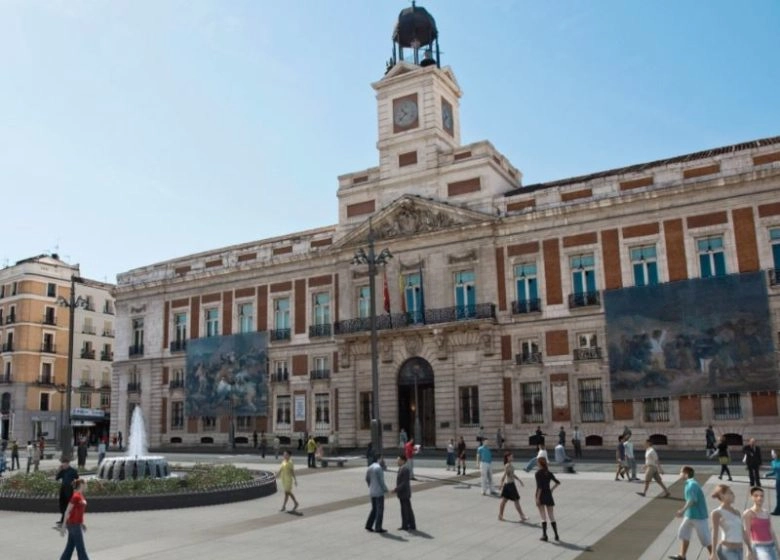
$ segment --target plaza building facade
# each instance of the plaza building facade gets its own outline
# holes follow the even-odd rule
[[[76,435],[93,439],[108,432],[110,424],[111,373],[113,356],[114,318],[113,285],[81,278],[78,265],[67,264],[55,254],[28,258],[0,270],[0,338],[2,342],[0,361],[0,425],[2,440],[25,442],[40,436],[53,443],[58,441],[61,428],[68,422],[66,405],[71,290],[75,287],[78,304],[75,308],[73,339],[73,365],[70,419]]]
[[[780,137],[762,139],[541,184],[523,185],[521,172],[489,142],[460,143],[460,87],[451,68],[400,60],[376,84],[379,165],[338,177],[338,224],[190,255],[128,271],[117,276],[117,337],[112,388],[111,432],[127,431],[133,407],[144,408],[151,446],[227,444],[232,432],[239,443],[248,442],[255,430],[295,441],[304,432],[323,438],[337,434],[339,445],[363,447],[371,440],[372,377],[368,267],[353,257],[373,241],[376,253],[386,249],[393,255],[377,272],[374,302],[377,310],[379,406],[384,447],[396,446],[401,427],[426,446],[442,447],[461,435],[472,445],[481,427],[491,437],[500,429],[510,446],[526,445],[537,426],[549,434],[578,425],[590,445],[613,445],[625,426],[671,446],[703,446],[704,428],[712,423],[719,433],[754,436],[764,442],[779,443],[777,343],[780,315]],[[187,399],[195,374],[188,365],[188,345],[201,339],[265,332],[267,407],[262,414],[203,413]]]

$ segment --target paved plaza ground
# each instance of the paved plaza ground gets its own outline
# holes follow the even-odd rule
[[[661,489],[653,485],[647,498],[638,497],[639,483],[615,482],[610,463],[583,463],[576,474],[559,474],[562,485],[554,494],[561,542],[541,542],[540,516],[533,504],[534,476],[519,469],[524,461],[516,461],[525,488],[520,488],[521,504],[531,521],[522,524],[509,503],[502,523],[497,518],[499,499],[482,495],[475,469],[466,479],[446,471],[440,458],[418,458],[414,471],[420,480],[414,483],[412,501],[419,531],[415,533],[400,532],[400,508],[394,496],[386,498],[385,521],[386,534],[373,534],[363,530],[369,509],[365,480],[365,459],[357,458],[344,468],[306,469],[304,456],[295,459],[299,482],[297,493],[303,515],[299,517],[279,512],[283,493],[256,500],[201,508],[123,513],[87,514],[87,546],[91,560],[193,560],[222,558],[237,560],[264,558],[347,559],[416,558],[457,560],[502,559],[506,558],[656,560],[677,552],[675,510],[682,506],[682,484],[677,482],[680,464],[665,464],[665,482],[672,487],[672,498],[658,498]],[[52,527],[58,514],[34,514],[0,511],[0,558],[32,560],[58,558],[66,541]],[[255,469],[275,470],[277,463],[272,456],[262,460],[257,455],[203,456],[171,454],[170,463],[185,465],[198,461],[229,462]],[[748,484],[744,467],[733,464],[738,509],[746,508]],[[696,465],[698,478],[703,481],[706,496],[717,481],[717,464]],[[689,560],[707,558],[695,538],[688,555]],[[774,508],[774,481],[766,480],[767,500]],[[501,465],[494,463],[494,483],[498,483]],[[393,488],[395,472],[386,473],[388,487]],[[56,468],[57,462],[45,461],[43,468]],[[780,529],[780,517],[773,517],[774,529]],[[387,464],[395,470],[392,457]]]

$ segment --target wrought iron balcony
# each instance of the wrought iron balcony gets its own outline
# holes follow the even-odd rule
[[[84,325],[82,329],[82,333],[85,334],[95,335],[96,333],[96,327],[92,325]]]
[[[741,407],[737,406],[736,407],[726,406],[714,406],[713,409],[714,414],[714,418],[720,420],[738,420],[742,418]]]
[[[103,334],[103,336],[113,338],[115,335],[114,331],[110,329],[104,329]]]
[[[39,385],[54,385],[54,378],[52,374],[42,374],[38,380],[37,383]]]
[[[82,359],[95,359],[95,357],[96,353],[94,349],[82,349],[80,355]]]
[[[434,309],[427,309],[423,312],[417,311],[403,313],[383,314],[376,317],[376,330],[383,330],[405,328],[410,326],[426,324],[435,324],[468,320],[495,319],[495,305],[490,303]],[[334,331],[337,336],[370,330],[370,318],[355,318],[336,322]]]
[[[768,275],[769,285],[772,286],[780,285],[780,268],[772,268],[767,271]]]
[[[289,382],[289,371],[281,371],[279,372],[274,372],[270,374],[270,378],[271,382]]]
[[[3,343],[2,348],[2,352],[13,352],[14,350],[14,346],[12,342],[6,342],[8,343]]]
[[[542,364],[542,356],[541,352],[525,352],[516,354],[516,365],[538,364]]]
[[[317,369],[310,371],[310,380],[330,379],[330,369]]]
[[[280,329],[270,329],[270,339],[273,341],[285,341],[291,339],[291,328],[282,328]]]
[[[44,353],[56,353],[56,345],[54,344],[48,343],[44,343],[41,345],[41,349],[40,351]]]
[[[522,418],[523,423],[540,424],[544,422],[542,413],[523,413]]]
[[[13,382],[13,378],[12,375],[8,374],[3,374],[5,375],[0,375],[0,384],[9,384]]]
[[[113,361],[113,352],[101,351],[101,353],[100,357],[101,361],[109,361],[109,362]]]
[[[94,386],[91,380],[81,380],[79,387],[81,389],[92,389]]]
[[[141,345],[133,345],[129,347],[128,353],[129,357],[136,357],[143,356],[144,352],[144,347],[141,343]]]
[[[309,338],[320,337],[327,337],[331,335],[332,331],[331,325],[329,322],[324,324],[310,325],[309,328]]]
[[[593,360],[602,359],[602,349],[599,347],[588,347],[584,348],[575,348],[573,354],[574,360]]]
[[[42,324],[53,326],[57,325],[56,317],[53,315],[44,315],[42,319]]]
[[[169,388],[171,389],[184,388],[184,380],[182,379],[174,379],[169,382]]]
[[[141,392],[141,383],[139,382],[130,382],[127,384],[127,388],[128,392],[132,392],[139,393]]]
[[[185,338],[184,339],[171,341],[169,346],[170,352],[181,352],[186,351],[187,342]]]
[[[577,308],[591,306],[598,306],[601,304],[599,291],[593,291],[591,292],[585,292],[569,294],[569,308]]]
[[[515,301],[512,302],[512,314],[524,314],[537,312],[541,312],[541,300],[537,298],[525,300]]]
[[[16,315],[14,314],[9,314],[6,318],[6,324],[11,324],[16,322]]]

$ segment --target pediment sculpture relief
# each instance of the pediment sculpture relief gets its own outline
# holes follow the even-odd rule
[[[456,222],[451,214],[409,204],[403,206],[381,223],[375,226],[374,233],[377,239],[387,239],[435,231],[453,226]]]

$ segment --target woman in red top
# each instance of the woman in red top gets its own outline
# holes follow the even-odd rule
[[[84,521],[84,515],[87,503],[84,494],[87,485],[83,479],[77,479],[73,481],[74,491],[65,512],[65,528],[63,531],[67,530],[68,538],[66,546],[60,560],[70,560],[74,549],[76,550],[78,560],[89,560],[85,547],[83,532],[87,530]]]

